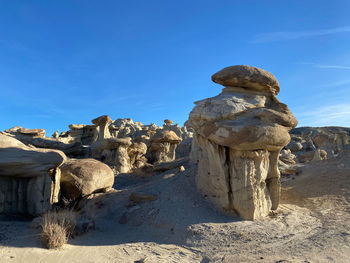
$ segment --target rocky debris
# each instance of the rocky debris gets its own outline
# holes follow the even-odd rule
[[[146,132],[142,132],[143,128],[142,127],[142,123],[138,122],[134,123],[132,119],[131,118],[127,118],[125,119],[118,119],[113,122],[110,126],[111,134],[115,137],[121,138],[126,137],[131,137],[133,138],[138,137],[142,135],[146,135],[147,133]]]
[[[59,132],[57,129],[52,135],[53,138],[57,139],[59,136]]]
[[[177,146],[182,140],[181,138],[176,135],[173,131],[162,130],[158,130],[151,139],[151,143],[149,151],[150,151],[150,163],[157,163],[174,161],[175,159],[175,151]]]
[[[321,161],[327,159],[327,152],[325,150],[317,149],[316,150],[313,157],[312,161]]]
[[[139,192],[132,192],[129,198],[131,199],[129,200],[135,203],[139,203],[151,201],[154,201],[158,199],[157,196],[151,194]]]
[[[65,136],[69,137],[71,141],[78,141],[82,143],[84,145],[88,145],[92,144],[95,137],[97,133],[96,126],[94,125],[74,124],[70,124],[69,126],[70,130],[65,134],[60,136],[61,138]]]
[[[58,202],[58,196],[60,188],[60,166],[66,159],[65,155],[62,151],[47,149],[41,149],[27,146],[18,140],[4,133],[0,133],[0,213],[16,213],[32,215],[39,215],[51,208],[52,204]]]
[[[79,197],[84,197],[93,193],[101,192],[105,192],[113,186],[114,182],[114,174],[110,167],[103,163],[94,159],[70,159],[65,162],[61,167],[61,190],[62,194],[66,199],[71,200],[77,199]]]
[[[51,148],[58,148],[65,152],[71,158],[95,158],[109,165],[117,174],[122,173],[128,173],[134,171],[153,170],[149,168],[152,163],[158,162],[169,161],[179,158],[188,156],[190,152],[193,134],[192,130],[188,127],[181,127],[177,124],[173,125],[172,120],[165,120],[163,127],[159,127],[153,123],[149,125],[144,125],[140,122],[134,122],[131,118],[119,119],[112,121],[108,115],[103,115],[92,120],[93,125],[75,124],[69,125],[70,130],[62,133],[57,139],[45,138],[45,143]],[[44,145],[44,142],[40,142],[34,141],[36,145]],[[58,145],[57,141],[62,144]]]
[[[145,156],[145,155],[147,152],[147,145],[140,140],[138,138],[132,145],[128,147],[127,152],[130,160],[130,164],[131,168],[136,169],[138,169],[142,167],[147,163],[147,159]]]
[[[296,156],[293,154],[292,154],[290,150],[287,150],[285,149],[281,151],[279,158],[280,160],[287,164],[296,164]]]
[[[334,127],[320,127],[316,128],[306,127],[302,127],[291,130],[291,142],[284,148],[288,149],[296,156],[297,162],[302,163],[307,163],[313,160],[322,160],[336,157],[341,156],[349,142],[348,138],[350,133],[350,128]]]
[[[280,171],[281,175],[292,175],[297,173],[296,156],[290,152],[292,151],[288,149],[283,149],[285,150],[282,150],[279,156],[278,166]]]
[[[275,210],[279,206],[280,188],[278,161],[280,150],[290,142],[289,130],[297,125],[297,121],[286,105],[281,103],[275,96],[279,91],[278,82],[272,74],[261,69],[248,66],[233,66],[222,70],[212,76],[213,81],[225,86],[222,92],[217,96],[199,101],[191,112],[189,118],[189,124],[195,132],[195,139],[192,143],[192,150],[197,152],[190,154],[198,164],[198,169],[196,180],[198,190],[205,195],[221,210],[231,213],[237,212],[243,219],[254,219],[269,215],[270,209]]]

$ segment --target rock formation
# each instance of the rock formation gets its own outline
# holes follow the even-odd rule
[[[167,162],[175,160],[175,152],[177,145],[183,140],[174,133],[176,132],[165,130],[157,130],[157,132],[151,138],[150,155],[150,159],[151,163],[156,163]]]
[[[103,163],[94,159],[70,159],[64,163],[61,167],[61,187],[62,195],[69,200],[73,200],[79,197],[84,197],[93,193],[101,192],[106,191],[112,187],[114,182],[114,174],[110,167]]]
[[[0,137],[0,213],[16,213],[33,215],[37,215],[41,214],[50,208],[53,203],[58,202],[58,198],[60,183],[60,171],[59,167],[66,159],[65,153],[57,150],[41,149],[27,146],[16,139],[1,132]]]
[[[218,96],[198,101],[189,116],[189,124],[195,131],[195,139],[193,143],[191,156],[198,162],[198,170],[196,178],[197,188],[221,210],[231,213],[235,212],[244,219],[254,219],[266,216],[271,209],[276,210],[279,204],[280,188],[278,161],[280,150],[290,142],[289,130],[296,126],[297,121],[284,103],[280,103],[276,96],[279,91],[279,85],[277,80],[272,74],[261,69],[249,66],[231,66],[223,69],[212,76],[213,81],[226,87]]]

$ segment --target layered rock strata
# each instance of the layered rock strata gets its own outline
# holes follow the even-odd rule
[[[27,146],[13,137],[8,136],[2,133],[0,136],[0,213],[36,215],[41,214],[50,208],[52,204],[58,202],[58,196],[60,188],[60,171],[59,167],[66,159],[65,153],[57,150],[41,149]]]
[[[198,101],[189,116],[189,124],[193,129],[195,133],[191,156],[198,164],[198,170],[196,178],[197,188],[221,210],[231,213],[236,213],[244,219],[255,219],[266,216],[272,210],[276,210],[279,204],[280,188],[278,161],[280,150],[290,142],[289,130],[297,125],[297,121],[285,104],[280,103],[276,96],[279,91],[279,85],[277,80],[272,74],[261,69],[249,66],[232,66],[222,70],[212,76],[212,81],[226,86],[218,96]]]

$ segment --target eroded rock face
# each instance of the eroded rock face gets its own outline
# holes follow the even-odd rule
[[[93,193],[101,192],[106,191],[112,187],[114,182],[114,174],[110,167],[103,163],[94,159],[70,159],[64,163],[61,167],[61,187],[62,195],[69,200],[78,198],[79,197],[83,197]]]
[[[189,117],[189,125],[194,129],[195,133],[191,156],[198,162],[198,171],[196,179],[198,189],[210,199],[219,208],[227,212],[235,212],[245,219],[254,219],[265,216],[269,213],[270,209],[277,209],[279,203],[280,189],[278,163],[279,154],[282,148],[290,142],[289,130],[297,125],[297,121],[285,104],[280,103],[275,96],[279,91],[278,82],[272,74],[261,69],[248,66],[232,66],[224,69],[213,75],[212,79],[216,82],[226,86],[218,96],[197,102]]]
[[[58,202],[58,196],[60,188],[60,171],[59,167],[66,159],[65,153],[57,150],[41,149],[27,146],[13,137],[7,135],[2,133],[0,136],[0,213],[17,213],[33,215],[37,215],[41,214],[50,208],[53,203]]]

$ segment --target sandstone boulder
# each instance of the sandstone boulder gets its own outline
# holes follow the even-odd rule
[[[212,77],[213,81],[226,87],[239,87],[246,88],[258,91],[267,92],[276,95],[278,94],[280,89],[279,84],[277,80],[271,73],[259,68],[254,67],[245,65],[239,65],[227,67],[216,73]]]
[[[62,195],[69,200],[75,199],[79,197],[83,197],[89,195],[93,193],[105,191],[109,189],[113,186],[114,182],[114,174],[110,167],[103,163],[94,159],[70,159],[65,162],[61,167],[61,187]]]

